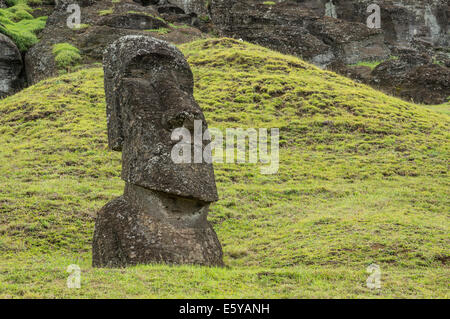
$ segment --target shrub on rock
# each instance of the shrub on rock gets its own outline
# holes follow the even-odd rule
[[[60,43],[54,45],[52,51],[55,57],[55,61],[57,66],[59,70],[69,70],[81,62],[82,58],[80,52],[77,48],[72,45],[68,43]]]

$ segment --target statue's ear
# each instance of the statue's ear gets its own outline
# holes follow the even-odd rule
[[[123,128],[122,130],[123,125],[122,121],[121,114],[120,102],[117,96],[113,98],[117,100],[110,107],[108,103],[107,112],[108,139],[109,148],[115,151],[122,151],[124,137],[123,134]]]
[[[108,76],[108,73],[105,69],[105,84],[106,100],[107,122],[108,140],[109,148],[115,151],[122,151],[124,137],[122,128],[123,126],[121,112],[121,104],[117,93],[119,89],[113,79]]]

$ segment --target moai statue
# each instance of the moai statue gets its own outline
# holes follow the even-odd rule
[[[122,152],[122,178],[126,183],[123,196],[113,200],[101,209],[97,217],[93,242],[93,267],[121,267],[129,265],[155,263],[182,264],[194,264],[212,266],[223,266],[221,244],[207,218],[210,203],[218,200],[212,163],[190,163],[176,164],[171,157],[172,148],[178,141],[171,140],[172,130],[183,127],[193,132],[195,122],[201,121],[203,132],[207,129],[205,118],[193,95],[193,76],[189,66],[181,52],[172,44],[147,36],[124,36],[108,47],[104,55],[105,84],[109,146],[113,150]],[[200,148],[211,142],[205,138]],[[199,147],[192,142],[191,148]]]

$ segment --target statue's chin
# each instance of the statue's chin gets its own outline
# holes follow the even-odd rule
[[[160,219],[172,224],[183,227],[183,225],[187,227],[201,227],[207,223],[207,216],[210,204],[199,200],[187,198],[173,194],[153,190],[132,184],[127,183],[124,192],[124,199],[135,209],[146,214],[151,215],[156,219]]]

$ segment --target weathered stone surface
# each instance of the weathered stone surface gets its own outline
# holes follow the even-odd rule
[[[158,5],[157,9],[160,14],[185,14],[185,12],[183,9],[176,5],[170,4],[166,4],[162,5]]]
[[[184,10],[176,5],[170,4],[161,5],[157,6],[157,10],[158,12],[164,20],[170,23],[181,23],[187,25],[195,25],[199,20],[195,13],[187,14],[184,11]]]
[[[370,4],[377,3],[381,9],[381,29],[384,33],[387,41],[392,45],[404,45],[411,42],[415,38],[420,38],[431,42],[435,45],[442,46],[448,46],[450,42],[449,24],[448,23],[450,15],[450,2],[447,0],[404,0],[390,1],[356,0],[343,0],[339,1],[334,1],[336,4],[337,17],[344,20],[365,23],[368,16],[367,9]]]
[[[382,63],[372,71],[369,83],[380,89],[408,100],[412,100],[417,103],[432,104],[438,104],[446,102],[450,94],[450,69],[443,65],[434,64],[427,55],[422,55],[410,50],[405,50],[399,55],[398,59],[390,60]]]
[[[397,96],[409,101],[413,101],[417,103],[432,104],[440,104],[446,102],[450,94],[450,68],[444,63],[436,63],[435,57],[433,58],[427,53],[410,48],[396,48],[393,53],[395,57],[387,60],[381,63],[372,71],[369,67],[339,64],[332,67],[334,71],[352,78],[364,83],[369,84],[378,89]]]
[[[325,15],[332,16],[339,19],[352,22],[357,22],[365,24],[368,16],[367,8],[372,4],[379,4],[381,11],[381,30],[384,34],[387,41],[392,45],[404,45],[409,43],[414,39],[420,38],[430,42],[438,46],[448,46],[450,43],[449,21],[450,15],[450,2],[447,0],[380,0],[376,1],[370,0],[296,0],[294,1],[274,1],[279,3],[286,2],[290,2],[303,9],[309,11],[311,15],[322,17]],[[201,6],[202,0],[174,0],[181,6],[185,6],[198,13],[205,10],[205,5]],[[214,12],[216,6],[222,6],[223,0],[212,0],[210,6],[210,10]],[[239,0],[245,4],[252,4],[253,0]]]
[[[432,104],[440,104],[449,100],[450,94],[450,69],[447,67],[435,64],[427,64],[429,65],[419,66],[411,71],[401,84],[400,89],[400,97],[410,98],[417,103]]]
[[[314,20],[307,24],[307,28],[311,34],[315,36],[331,47],[337,60],[347,64],[352,64],[361,61],[386,59],[389,55],[390,51],[384,43],[384,38],[383,34],[380,30],[370,29],[363,24],[359,23],[350,23],[346,21],[328,17],[324,17],[319,19]]]
[[[319,63],[326,64],[335,59],[331,47],[312,35],[305,27],[304,21],[311,19],[311,11],[304,10],[294,3],[283,3],[272,6],[265,5],[260,1],[217,0],[212,2],[211,9],[211,18],[220,35],[238,38],[270,48],[285,53],[301,56],[305,59]]]
[[[22,88],[23,84],[21,75],[23,67],[22,58],[20,52],[15,44],[6,36],[0,33],[0,98],[13,94]]]
[[[4,0],[0,0],[0,8],[5,8],[6,6],[6,4]]]
[[[104,65],[105,73],[105,87],[107,106],[109,143],[112,150],[123,150],[123,164],[122,177],[125,181],[150,189],[209,202],[217,200],[217,191],[215,185],[212,164],[174,164],[171,158],[171,151],[174,144],[171,139],[172,130],[182,126],[193,129],[195,120],[203,121],[203,129],[207,129],[203,113],[193,97],[193,75],[182,53],[166,42],[143,36],[127,36],[113,43],[105,53]],[[210,144],[208,140],[203,140],[204,145]]]
[[[368,69],[349,65],[362,61],[385,61],[391,53],[399,48],[406,47],[428,54],[431,59],[442,65],[450,66],[450,53],[448,49],[450,41],[449,23],[450,3],[446,0],[421,0],[375,1],[381,7],[381,29],[370,29],[366,27],[367,18],[373,12],[367,12],[368,7],[375,2],[371,0],[279,0],[272,3],[256,0],[170,0],[188,12],[194,12],[199,15],[206,14],[210,16],[213,26],[220,35],[238,38],[265,46],[281,52],[296,55],[319,66],[328,68],[369,84],[376,83],[377,77],[373,78]],[[405,77],[411,70],[401,73]],[[389,77],[382,81],[389,84]],[[399,89],[391,93],[398,95]],[[439,87],[432,91],[442,91]],[[388,72],[394,73],[395,68]]]
[[[208,204],[199,205],[197,201],[174,196],[170,196],[128,184],[124,196],[115,199],[110,202],[98,213],[93,244],[93,267],[122,267],[130,265],[153,263],[182,264],[195,264],[209,266],[223,266],[221,247],[217,236],[207,220]]]
[[[168,0],[172,3],[183,9],[186,13],[195,13],[199,15],[199,16],[208,14],[211,5],[211,1],[205,0]]]
[[[167,42],[144,36],[125,36],[108,47],[104,56],[105,86],[109,144],[113,150],[122,151],[123,164],[121,177],[126,183],[125,195],[109,203],[98,213],[93,246],[93,266],[125,266],[130,264],[163,262],[180,264],[187,263],[206,265],[222,265],[222,250],[216,235],[207,220],[208,207],[211,202],[218,200],[212,163],[175,164],[171,157],[173,146],[179,141],[172,141],[171,136],[174,129],[184,127],[194,136],[195,120],[201,133],[208,129],[203,113],[193,97],[193,75],[182,53]],[[202,148],[211,142],[207,138],[198,142],[188,143],[189,149]]]
[[[134,13],[127,13],[124,15],[117,15],[107,16],[102,19],[99,23],[99,25],[105,25],[109,27],[115,28],[126,29],[145,30],[152,29],[157,29],[169,26],[165,22],[160,19],[150,16],[144,14]]]

